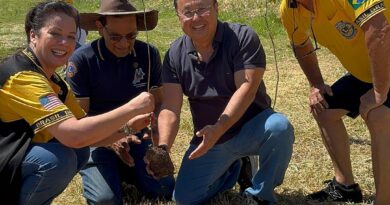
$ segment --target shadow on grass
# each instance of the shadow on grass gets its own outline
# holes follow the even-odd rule
[[[352,136],[349,140],[350,144],[365,145],[367,145],[371,146],[371,140],[369,139],[365,139],[353,137]]]
[[[138,194],[136,188],[130,185],[123,188],[126,193],[123,201],[125,205],[137,204],[138,205],[175,205],[174,201],[158,200],[154,200],[146,199]],[[213,198],[208,202],[204,205],[250,205],[249,201],[240,195],[237,190],[233,189],[224,192],[220,194]],[[308,203],[305,199],[305,195],[299,191],[293,191],[289,190],[287,193],[277,194],[278,201],[278,205],[308,205],[313,203]],[[364,196],[364,202],[357,204],[365,205],[372,204],[375,197],[373,194]],[[326,202],[321,203],[314,203],[317,205],[352,205],[357,203],[344,203],[338,202],[334,203]]]
[[[287,194],[282,194],[278,195],[279,203],[277,204],[284,205],[309,205],[313,204],[320,205],[348,205],[359,204],[364,205],[373,204],[373,201],[375,197],[374,195],[369,195],[363,196],[363,203],[359,203],[341,202],[330,202],[314,203],[310,203],[305,200],[305,196],[302,192],[294,191]]]
[[[238,192],[234,190],[230,190],[220,194],[214,198],[209,201],[206,205],[247,205],[249,204],[247,200],[238,193]],[[288,193],[277,194],[278,201],[278,205],[306,205],[313,204],[306,201],[303,192],[297,191],[288,191]],[[369,196],[364,196],[364,203],[357,203],[360,204],[372,204],[373,200],[374,200],[375,196],[371,195],[367,195]],[[356,203],[343,203],[339,202],[335,203],[325,202],[323,203],[315,203],[318,205],[332,205],[341,204],[345,205],[354,204]]]
[[[247,205],[251,203],[247,200],[247,199],[240,195],[237,191],[233,190],[230,190],[220,194],[208,202],[207,205]],[[304,201],[304,197],[303,193],[299,192],[292,192],[287,194],[277,195],[279,205],[300,205],[307,204],[305,200]]]

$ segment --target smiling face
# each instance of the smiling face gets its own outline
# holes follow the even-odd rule
[[[100,35],[104,38],[105,44],[108,50],[117,57],[124,57],[130,53],[133,49],[136,37],[138,33],[137,29],[136,16],[132,15],[126,15],[124,16],[106,16],[106,24],[104,25],[98,20],[97,25]]]
[[[76,44],[76,24],[74,18],[69,16],[64,13],[60,12],[52,12],[52,14],[48,15],[44,20],[43,28],[42,26],[39,31],[30,30],[30,45],[38,59],[43,69],[48,73],[53,73],[55,69],[67,63],[68,60],[75,48]]]
[[[177,6],[176,11],[180,21],[183,32],[187,34],[192,40],[195,44],[200,43],[210,43],[213,41],[217,26],[218,4],[213,1],[215,0],[177,0]]]

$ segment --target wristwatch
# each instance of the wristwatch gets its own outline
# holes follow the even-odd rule
[[[121,133],[125,133],[126,136],[134,135],[138,133],[138,132],[133,129],[129,126],[128,127],[127,123],[118,131]]]

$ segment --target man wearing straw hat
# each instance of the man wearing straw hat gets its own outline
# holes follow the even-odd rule
[[[147,11],[138,11],[128,0],[102,0],[99,11],[95,13],[81,13],[80,18],[81,27],[89,31],[98,31],[101,37],[79,48],[69,60],[66,75],[67,81],[70,85],[81,105],[89,115],[96,115],[119,106],[143,91],[148,91],[150,87],[155,88],[160,87],[161,62],[158,50],[153,46],[135,39],[139,31],[153,30],[157,26],[158,14],[157,10]],[[147,174],[143,158],[151,140],[143,137],[144,133],[135,133],[124,124],[124,129],[112,135],[125,135],[130,136],[107,147],[99,147],[99,144],[91,148],[91,156],[88,163],[80,172],[83,180],[84,194],[89,204],[121,204],[123,196],[122,189],[122,182],[134,184],[141,195],[150,198],[160,198],[171,199],[174,183],[173,176],[162,177],[158,180]],[[160,89],[154,89],[158,93]]]

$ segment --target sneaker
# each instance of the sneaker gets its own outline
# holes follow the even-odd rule
[[[327,186],[324,189],[314,193],[307,195],[307,200],[310,202],[326,202],[324,201],[331,202],[351,202],[358,203],[362,202],[362,192],[358,184],[357,183],[347,186],[339,183],[335,179],[331,180],[328,180],[324,182]]]
[[[269,205],[269,202],[265,200],[260,199],[252,195],[250,195],[247,193],[243,192],[242,196],[244,199],[244,204],[247,205]]]
[[[242,166],[240,171],[239,176],[237,183],[239,184],[240,188],[240,193],[244,193],[242,192],[247,188],[252,186],[252,182],[251,180],[253,176],[252,173],[252,168],[250,159],[247,155],[246,157],[241,158],[242,162]]]

